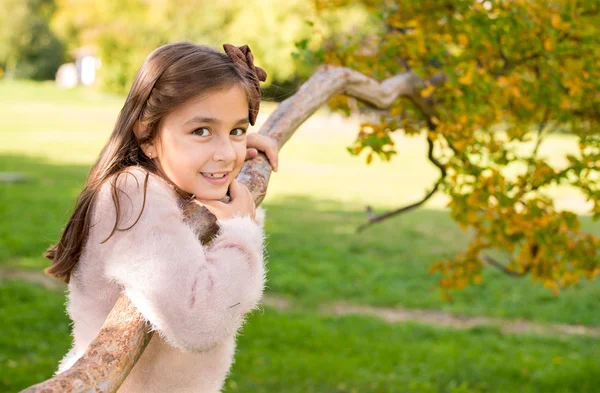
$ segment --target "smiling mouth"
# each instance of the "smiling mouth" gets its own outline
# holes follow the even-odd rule
[[[228,172],[224,173],[212,173],[200,172],[203,176],[208,178],[215,179],[221,179],[227,176],[228,174]]]

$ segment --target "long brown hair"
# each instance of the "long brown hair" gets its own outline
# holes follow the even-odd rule
[[[142,146],[160,136],[158,132],[162,119],[180,105],[191,99],[215,90],[230,87],[237,84],[245,89],[250,103],[256,100],[256,76],[237,66],[229,56],[210,47],[184,42],[165,45],[155,50],[147,57],[137,74],[109,139],[89,173],[85,186],[78,198],[74,210],[57,244],[51,247],[43,255],[52,261],[52,266],[46,269],[46,273],[61,279],[68,283],[72,272],[79,260],[89,233],[95,197],[106,179],[111,178],[112,196],[116,210],[116,221],[109,238],[117,231],[126,230],[130,228],[118,228],[121,213],[119,203],[117,181],[124,169],[130,166],[140,166],[166,179],[154,162],[143,153]],[[144,187],[144,202],[146,197],[147,176]],[[181,197],[185,197],[184,192],[175,187]]]

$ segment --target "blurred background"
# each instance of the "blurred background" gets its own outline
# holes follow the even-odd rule
[[[302,125],[281,152],[280,170],[272,175],[266,199],[269,265],[268,286],[263,310],[252,315],[239,338],[235,364],[225,384],[224,392],[418,392],[422,393],[545,392],[600,392],[600,288],[597,282],[598,195],[594,159],[598,133],[598,4],[578,5],[570,1],[428,1],[188,0],[0,0],[0,341],[0,392],[15,392],[51,377],[71,344],[69,321],[65,313],[65,285],[43,274],[48,262],[41,254],[57,240],[92,165],[110,134],[131,82],[144,58],[160,44],[184,40],[221,48],[224,43],[250,46],[257,64],[268,72],[255,133],[283,100],[293,95],[323,64],[348,66],[380,80],[410,70],[425,80],[443,71],[449,78],[445,89],[425,82],[421,97],[445,108],[432,122],[465,125],[460,130],[440,127],[437,140],[419,110],[418,100],[397,99],[389,110],[376,111],[352,99],[335,97]],[[465,150],[491,140],[479,132],[490,124],[503,124],[502,134],[535,152],[535,160],[522,156],[523,168],[573,164],[570,178],[557,169],[545,179],[543,199],[548,218],[569,210],[578,224],[568,227],[574,238],[543,237],[543,221],[518,237],[488,232],[484,235],[497,240],[490,255],[505,256],[510,273],[479,263],[469,273],[469,259],[457,257],[485,232],[478,223],[493,222],[492,214],[468,221],[467,206],[450,180],[421,207],[357,232],[357,228],[368,221],[367,204],[379,214],[420,200],[439,178],[439,170],[427,156],[429,140],[435,140],[436,151],[456,173],[467,174],[464,164],[446,156],[443,148],[463,140]],[[553,260],[555,275],[532,271],[533,281],[519,249],[537,235],[542,246],[562,248],[563,241],[581,241],[587,255],[569,254]],[[440,260],[465,262],[460,271],[439,269]],[[543,127],[553,122],[559,128],[568,122],[570,128],[546,133]],[[500,244],[516,243],[515,251],[503,254]],[[472,184],[469,193],[486,187]],[[543,192],[539,183],[528,191]]]

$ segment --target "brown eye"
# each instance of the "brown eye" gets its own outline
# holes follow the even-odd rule
[[[237,128],[231,131],[231,135],[236,136],[242,136],[246,134],[246,130],[242,128]]]
[[[204,127],[200,127],[192,131],[192,134],[200,136],[208,136],[210,135],[210,131],[208,128]]]

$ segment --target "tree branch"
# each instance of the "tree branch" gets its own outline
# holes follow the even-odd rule
[[[370,205],[366,207],[368,218],[369,216],[368,222],[358,227],[356,232],[360,232],[367,228],[375,223],[385,220],[394,216],[414,209],[422,205],[434,195],[443,181],[447,174],[446,167],[433,156],[434,144],[430,137],[427,138],[428,146],[428,158],[440,171],[440,176],[434,185],[431,191],[426,194],[422,199],[414,203],[380,215],[375,215]]]
[[[25,389],[20,393],[64,393],[87,392],[115,392],[123,382],[143,352],[152,337],[149,324],[145,321],[126,296],[122,295],[116,303],[96,338],[92,342],[83,356],[68,370],[44,382]]]
[[[484,256],[483,255],[482,260],[491,266],[495,267],[496,268],[506,274],[513,277],[522,277],[526,274],[517,272],[508,269],[506,266],[492,258],[488,256]]]

